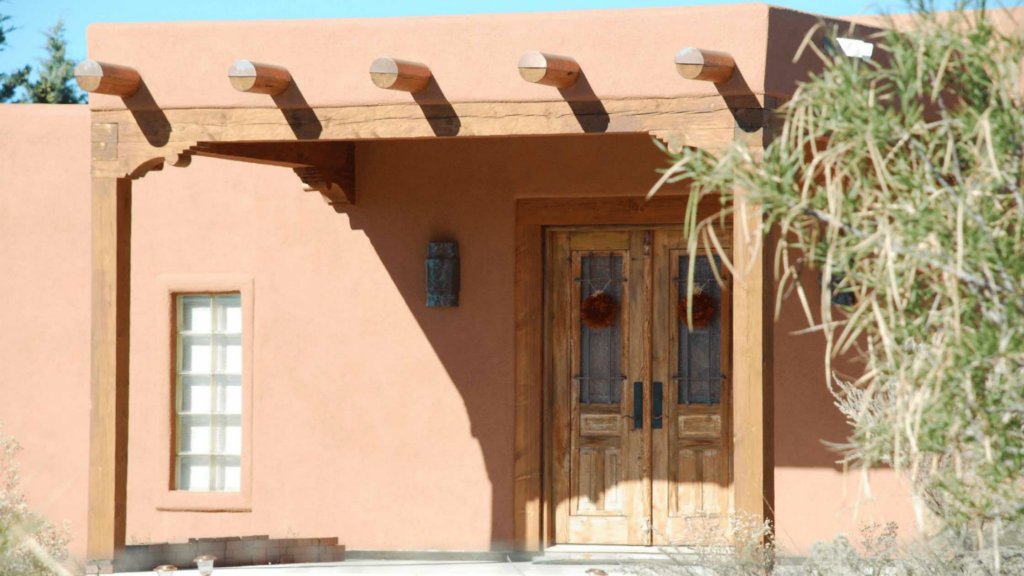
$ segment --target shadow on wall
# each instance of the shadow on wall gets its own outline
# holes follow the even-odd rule
[[[361,143],[357,146],[357,204],[346,209],[352,229],[363,231],[461,395],[471,424],[471,434],[478,440],[492,487],[492,550],[509,550],[513,535],[514,395],[514,219],[516,198],[533,196],[644,195],[665,159],[646,135],[599,135],[511,139],[478,139]],[[461,265],[460,305],[456,308],[426,308],[424,264],[428,241],[458,240]],[[432,198],[431,190],[445,191]]]
[[[826,342],[821,332],[795,334],[808,327],[808,321],[795,293],[783,300],[781,313],[775,324],[775,463],[777,467],[809,467],[842,469],[842,456],[823,443],[845,443],[852,430],[837,407],[827,384],[825,368]],[[863,372],[863,364],[851,353],[844,357],[832,360],[832,370],[844,380],[856,380]],[[812,311],[818,311],[821,292],[816,269],[806,269],[800,277]],[[833,308],[833,315],[841,318],[839,309]]]
[[[655,169],[666,165],[666,159],[646,135],[598,134],[554,137],[435,139],[358,142],[356,149],[357,204],[346,208],[342,218],[316,200],[316,229],[309,220],[285,222],[286,214],[256,210],[259,196],[211,195],[228,206],[237,202],[242,213],[260,214],[260,226],[281,226],[280,237],[243,225],[217,237],[237,259],[228,263],[214,256],[195,262],[172,249],[175,230],[140,236],[136,257],[148,260],[132,274],[160,274],[168,261],[177,266],[252,266],[266,277],[259,296],[276,304],[258,315],[295,341],[309,336],[310,324],[330,333],[317,335],[312,366],[294,341],[283,347],[299,356],[283,356],[264,371],[282,381],[290,375],[315,391],[308,399],[297,398],[280,386],[259,387],[282,411],[301,409],[315,416],[290,428],[295,438],[323,438],[322,448],[336,453],[361,440],[332,437],[328,425],[344,429],[345,423],[317,419],[320,415],[360,409],[359,434],[394,429],[389,420],[396,414],[381,409],[380,398],[403,402],[396,388],[433,393],[454,383],[483,463],[461,446],[444,454],[453,462],[424,461],[422,445],[433,440],[411,425],[402,428],[404,436],[379,435],[364,441],[384,458],[386,472],[406,456],[429,469],[408,468],[409,479],[373,476],[380,485],[352,483],[367,492],[359,502],[345,502],[345,496],[329,495],[328,506],[351,506],[359,519],[371,518],[384,499],[394,496],[407,507],[405,516],[382,517],[373,537],[386,542],[388,525],[424,526],[422,542],[443,539],[437,527],[448,521],[431,501],[431,489],[447,492],[436,499],[463,502],[480,518],[489,503],[491,549],[508,550],[513,536],[514,391],[514,309],[515,201],[527,197],[643,196],[656,179]],[[776,367],[791,370],[776,377],[777,465],[831,467],[834,459],[818,439],[842,440],[846,432],[822,382],[821,354],[805,345],[816,336],[782,337],[802,327],[800,309],[791,307],[777,326]],[[407,307],[421,334],[392,336],[395,322],[341,300],[330,284],[317,286],[315,281],[343,269],[357,287],[363,274],[393,284],[401,301],[391,298],[392,308]],[[278,514],[307,513],[329,527],[321,500],[264,491],[259,499],[271,503],[254,512],[252,528],[241,528],[249,519],[225,519],[223,524],[189,516],[181,528],[200,536],[223,530],[280,530]],[[428,242],[447,239],[459,241],[462,286],[458,308],[426,308],[425,263]],[[342,356],[330,337],[364,338],[363,329],[387,345],[374,357]],[[349,258],[344,249],[353,246],[351,229],[364,233],[376,256],[338,268],[331,263]],[[344,397],[332,387],[346,363],[358,365],[361,381],[345,388],[345,408],[322,404]],[[456,487],[478,480],[452,476],[484,472],[490,484],[490,502],[484,503],[485,487],[470,501]],[[450,408],[438,411],[426,403],[415,421],[428,424],[431,418],[462,424],[463,415]],[[188,236],[220,222],[217,209],[189,216]],[[381,359],[402,365],[396,372],[413,376],[398,382],[374,377]],[[305,489],[320,490],[324,477],[316,473],[293,481]],[[265,448],[273,449],[273,426],[265,426],[255,433]],[[145,491],[129,495],[131,511],[144,511]],[[421,351],[426,348],[429,366],[409,366],[408,357]],[[168,189],[158,200],[179,207],[183,202]],[[145,366],[145,346],[133,350],[135,366]],[[462,541],[476,542],[484,538],[463,529]],[[285,296],[300,295],[303,304],[289,307]],[[151,203],[147,218],[166,217]],[[300,286],[288,279],[293,271],[307,283]],[[337,368],[324,364],[325,358],[344,360]],[[354,317],[361,323],[331,332]],[[390,385],[387,394],[375,394],[374,386]],[[286,460],[300,464],[301,458],[289,452]],[[420,393],[417,402],[432,402],[428,394]],[[418,372],[434,381],[415,382]],[[781,351],[799,352],[796,362]],[[142,514],[145,525],[156,521]],[[275,243],[262,244],[268,234]]]
[[[346,210],[352,229],[363,230],[464,400],[473,435],[479,442],[492,488],[492,548],[504,549],[512,539],[512,511],[514,412],[513,338],[514,204],[516,197],[615,196],[644,195],[666,160],[646,136],[605,135],[519,139],[454,140],[360,143],[357,152],[358,203]],[[795,298],[785,300],[782,315],[776,324],[776,466],[838,468],[837,457],[821,441],[843,441],[850,433],[824,382],[824,342],[819,334],[791,335],[807,325],[798,302]],[[459,308],[426,308],[424,270],[427,242],[452,239],[460,243],[462,286]],[[803,279],[810,298],[819,294],[813,270]],[[432,199],[422,183],[430,182],[430,188],[459,192]],[[857,373],[854,362],[839,362],[835,369],[846,374]]]

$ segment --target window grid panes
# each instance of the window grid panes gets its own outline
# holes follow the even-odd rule
[[[622,256],[618,254],[588,254],[580,257],[580,304],[592,295],[602,292],[610,296],[619,306],[611,325],[600,329],[592,329],[580,320],[580,349],[579,402],[586,404],[617,404],[621,402],[621,390],[623,381],[621,364],[623,344],[622,340],[621,307],[623,289]]]
[[[176,296],[176,442],[175,489],[187,491],[236,492],[240,490],[242,438],[242,322],[240,293],[228,294],[184,294]]]
[[[721,288],[716,281],[712,266],[717,270],[721,269],[720,258],[715,256],[713,262],[704,256],[698,256],[695,263],[694,284],[715,301],[716,311],[708,325],[690,330],[680,317],[677,321],[678,338],[677,397],[679,404],[697,404],[716,405],[721,403],[721,347]],[[678,263],[679,277],[679,294],[686,295],[689,260],[687,256],[681,256]]]

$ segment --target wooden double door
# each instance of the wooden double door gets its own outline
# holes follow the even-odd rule
[[[684,544],[708,523],[722,523],[731,506],[732,469],[728,374],[729,362],[729,283],[717,256],[695,256],[693,320],[686,317],[686,282],[690,259],[682,229],[641,229],[606,228],[573,230],[550,229],[546,234],[545,365],[549,404],[551,509],[555,543],[642,545]]]

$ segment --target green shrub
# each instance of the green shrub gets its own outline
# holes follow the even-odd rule
[[[59,528],[31,512],[24,494],[19,487],[19,466],[15,459],[22,448],[15,439],[0,433],[0,576],[46,576],[57,575],[64,576],[69,574],[60,564],[68,559],[67,544],[70,539],[70,533],[66,524]]]
[[[824,68],[801,86],[779,112],[785,124],[760,158],[738,145],[721,154],[686,149],[670,158],[672,164],[652,193],[664,182],[688,181],[691,192],[687,222],[691,251],[716,249],[712,237],[724,216],[752,209],[764,222],[753,234],[775,233],[778,245],[774,261],[779,295],[796,292],[812,330],[823,334],[829,346],[821,385],[829,386],[853,428],[848,444],[841,447],[848,462],[860,466],[890,465],[910,477],[917,502],[930,510],[933,530],[951,539],[973,538],[977,549],[988,549],[999,570],[1001,534],[1024,520],[1024,108],[1021,79],[1024,39],[1019,32],[1004,33],[994,24],[985,2],[962,2],[954,12],[940,18],[921,0],[914,24],[874,35],[875,59],[849,58],[808,38],[802,50],[814,51]],[[853,296],[847,306],[835,306],[828,288],[815,303],[797,281],[807,267],[821,272],[821,285]],[[864,374],[844,378],[831,372],[831,358],[852,353],[863,359]],[[697,203],[721,195],[721,214],[698,221]]]

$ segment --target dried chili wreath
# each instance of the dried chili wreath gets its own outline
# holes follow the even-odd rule
[[[602,329],[610,326],[613,322],[618,311],[618,305],[613,297],[600,291],[588,297],[581,303],[580,314],[582,322],[590,329]]]
[[[692,312],[692,328],[703,328],[710,324],[716,311],[716,302],[711,296],[702,292],[693,295]],[[683,296],[678,303],[678,318],[685,324],[687,324],[687,297]]]

